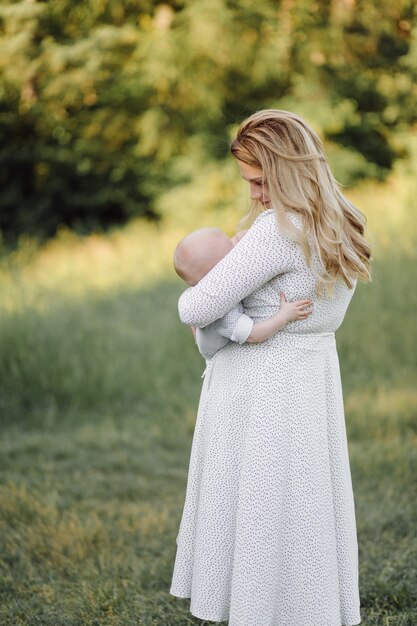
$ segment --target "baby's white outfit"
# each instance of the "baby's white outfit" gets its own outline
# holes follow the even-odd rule
[[[252,330],[254,322],[251,318],[244,313],[243,305],[240,302],[222,317],[202,328],[197,327],[196,332],[196,340],[197,346],[200,352],[205,359],[207,364],[219,350],[226,346],[231,341],[241,344],[246,341]]]

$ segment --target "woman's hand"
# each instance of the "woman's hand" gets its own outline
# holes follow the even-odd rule
[[[287,322],[301,320],[306,319],[313,311],[309,307],[313,306],[313,301],[309,300],[310,299],[299,300],[291,302],[287,302],[284,292],[280,292],[280,303],[281,301],[280,311],[285,318]]]

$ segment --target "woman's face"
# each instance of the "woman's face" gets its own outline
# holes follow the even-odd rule
[[[243,161],[237,160],[242,178],[248,182],[250,186],[250,196],[252,200],[257,200],[262,203],[265,208],[271,208],[271,204],[266,184],[263,184],[263,172],[261,168],[249,165]]]

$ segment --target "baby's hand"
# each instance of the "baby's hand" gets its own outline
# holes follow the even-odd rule
[[[309,307],[313,306],[313,301],[309,300],[309,299],[293,301],[294,302],[287,302],[284,292],[280,292],[280,300],[281,302],[280,311],[284,316],[287,322],[301,320],[306,319],[313,311]]]

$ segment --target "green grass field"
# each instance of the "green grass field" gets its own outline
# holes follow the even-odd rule
[[[7,626],[182,626],[202,623],[189,614],[188,601],[174,598],[168,594],[175,552],[175,541],[184,499],[189,455],[204,363],[193,344],[190,331],[177,320],[177,299],[183,287],[170,270],[171,254],[177,239],[187,230],[181,215],[177,223],[171,216],[162,227],[136,222],[112,233],[81,238],[65,231],[43,248],[25,239],[15,253],[3,255],[0,268],[0,408],[1,412],[0,503],[0,624]],[[415,286],[416,202],[415,183],[398,175],[383,186],[368,184],[351,194],[369,217],[369,233],[375,245],[373,283],[359,286],[337,339],[342,373],[360,552],[360,584],[363,626],[416,626],[417,544],[416,536],[417,412],[415,311],[417,307]],[[230,214],[203,217],[229,229],[239,214]]]

